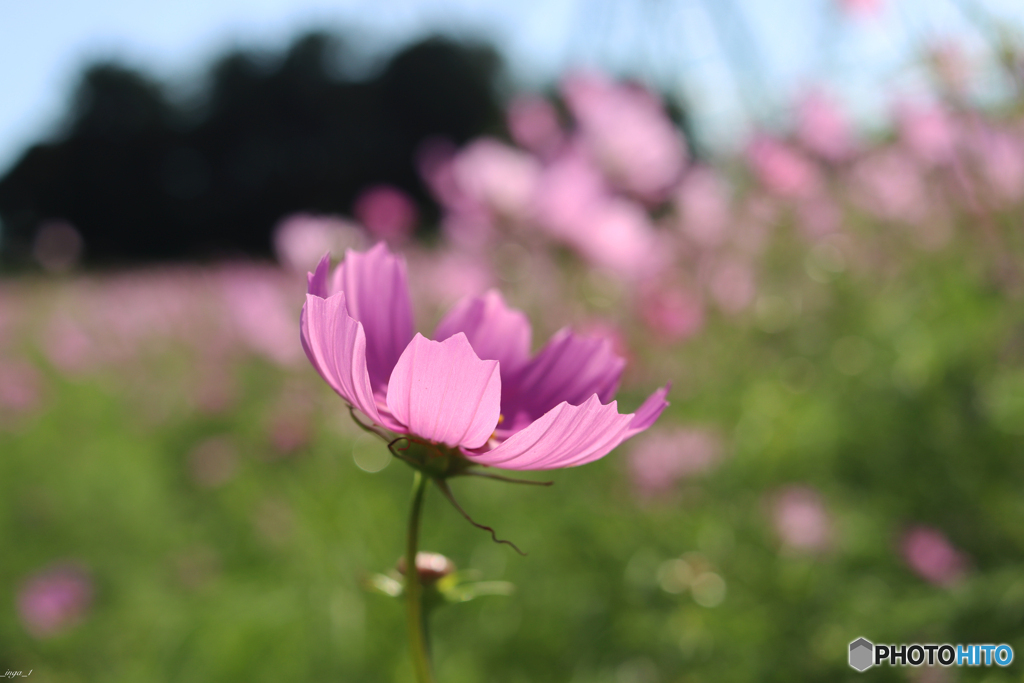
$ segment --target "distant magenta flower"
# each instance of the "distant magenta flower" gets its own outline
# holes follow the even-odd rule
[[[955,548],[941,531],[927,526],[915,526],[907,531],[901,540],[901,549],[903,557],[912,570],[925,580],[938,586],[948,587],[957,583],[965,575],[968,563],[967,558],[962,552]]]
[[[64,632],[82,619],[92,602],[93,584],[88,575],[75,564],[57,564],[32,576],[22,585],[17,598],[18,613],[27,631],[36,638],[49,638]]]
[[[613,353],[609,340],[583,338],[563,328],[534,356],[530,357],[531,327],[523,312],[508,307],[496,291],[460,301],[437,326],[434,342],[414,332],[405,263],[380,244],[365,253],[347,251],[345,260],[331,273],[326,255],[308,279],[308,292],[301,319],[301,342],[314,368],[340,396],[382,428],[461,453],[471,463],[517,470],[540,470],[580,465],[603,457],[623,441],[651,426],[666,406],[667,387],[655,391],[634,414],[620,414],[613,398],[625,362]]]
[[[809,552],[824,550],[829,544],[832,534],[832,525],[827,511],[819,493],[812,488],[804,486],[791,486],[780,492],[774,500],[772,514],[775,528],[783,544],[792,550]]]

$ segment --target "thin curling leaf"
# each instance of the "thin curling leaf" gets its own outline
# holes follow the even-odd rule
[[[498,421],[500,410],[501,385],[498,362],[479,360],[464,333],[459,333],[442,342],[429,341],[418,333],[398,360],[388,384],[387,405],[393,415],[409,432],[427,440],[453,447],[478,448],[484,445],[492,434]]]
[[[583,464],[603,457],[629,436],[629,425],[634,418],[633,414],[618,415],[616,401],[603,406],[596,394],[582,405],[576,406],[563,402],[492,450],[485,453],[465,453],[471,460],[478,463],[512,470],[536,470],[569,467]]]
[[[362,325],[349,316],[346,307],[344,294],[340,293],[325,299],[309,293],[300,318],[302,344],[310,361],[318,372],[339,395],[379,425],[383,422],[377,409],[367,370],[366,359],[366,340]]]
[[[381,393],[385,392],[389,376],[413,335],[413,324],[406,269],[404,260],[391,254],[382,242],[364,254],[347,249],[344,260],[334,272],[331,284],[331,292],[344,292],[350,316],[363,325],[367,342],[367,366],[372,386]]]
[[[532,334],[530,323],[524,313],[507,306],[500,293],[491,289],[484,296],[464,298],[444,317],[435,330],[434,339],[444,340],[459,332],[464,332],[474,350],[481,359],[499,361],[503,384],[528,360]]]

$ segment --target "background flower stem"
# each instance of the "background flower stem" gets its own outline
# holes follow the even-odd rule
[[[417,470],[414,475],[412,501],[408,525],[405,562],[405,593],[407,601],[407,621],[413,665],[418,683],[433,683],[434,679],[432,674],[428,649],[427,626],[422,601],[422,588],[416,563],[420,515],[428,478]]]

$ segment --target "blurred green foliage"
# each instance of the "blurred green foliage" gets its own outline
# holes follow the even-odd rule
[[[530,553],[522,558],[471,526],[432,490],[426,503],[422,548],[442,552],[483,579],[514,582],[516,593],[441,608],[431,624],[438,678],[445,683],[510,682],[635,683],[858,680],[846,661],[848,643],[861,635],[877,643],[1007,643],[1024,655],[1024,299],[983,250],[955,244],[938,254],[908,256],[894,266],[821,273],[782,242],[776,280],[764,284],[759,305],[744,320],[711,319],[705,331],[680,346],[659,345],[640,330],[630,332],[637,365],[619,401],[631,409],[660,381],[676,382],[660,425],[697,425],[717,430],[727,444],[725,456],[713,471],[684,480],[670,497],[638,498],[627,473],[629,443],[598,463],[548,474],[555,486],[541,489],[474,479],[452,482],[464,508]],[[32,671],[35,681],[411,681],[401,603],[362,589],[367,575],[392,569],[402,549],[411,471],[396,460],[374,475],[385,449],[353,428],[340,400],[304,365],[290,371],[251,357],[230,367],[238,399],[222,412],[190,409],[173,388],[183,360],[165,352],[131,383],[97,375],[63,375],[37,357],[44,374],[44,405],[0,430],[0,667]],[[27,577],[54,562],[71,559],[84,566],[95,581],[95,599],[80,623],[50,638],[33,638],[18,618],[17,596]],[[820,492],[828,527],[827,542],[814,550],[786,547],[772,519],[779,492],[794,485]],[[908,529],[921,525],[939,530],[968,560],[961,577],[944,585],[929,584],[909,567],[900,545]],[[316,401],[308,438],[285,455],[270,446],[271,414],[294,382]],[[875,680],[1021,680],[1019,662],[1010,666],[943,670],[879,667],[865,674]],[[197,447],[216,436],[232,453],[211,469],[197,460]]]

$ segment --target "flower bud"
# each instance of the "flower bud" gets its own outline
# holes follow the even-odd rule
[[[416,565],[421,583],[425,585],[432,585],[441,579],[455,571],[456,567],[452,561],[439,553],[427,552],[418,552],[416,558]],[[397,569],[403,576],[406,572],[406,560],[404,556],[398,559]]]

